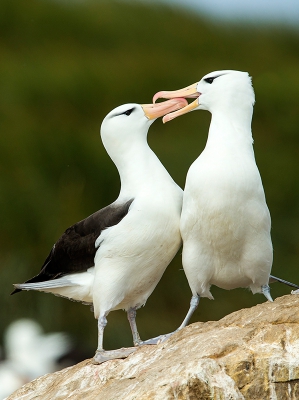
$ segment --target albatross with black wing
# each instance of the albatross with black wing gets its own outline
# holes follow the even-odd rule
[[[68,228],[52,248],[39,274],[22,284],[15,284],[15,293],[21,290],[36,290],[51,293],[93,305],[94,314],[98,321],[98,347],[93,362],[97,363],[116,358],[124,358],[137,348],[132,348],[104,351],[103,346],[103,335],[108,313],[113,310],[122,309],[127,311],[135,346],[145,343],[154,344],[156,340],[144,342],[140,340],[135,320],[136,310],[144,304],[161,278],[163,273],[181,246],[181,239],[179,225],[183,193],[181,189],[174,181],[147,143],[147,135],[149,127],[156,118],[187,105],[186,99],[174,99],[163,103],[146,105],[128,104],[116,108],[104,118],[101,128],[101,135],[104,146],[119,172],[121,183],[120,194],[115,202]]]

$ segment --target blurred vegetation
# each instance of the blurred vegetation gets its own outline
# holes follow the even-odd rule
[[[0,298],[1,304],[0,337],[8,323],[20,317],[36,318],[47,331],[62,330],[69,332],[77,343],[93,356],[97,340],[97,326],[88,307],[46,294],[27,292],[11,297],[12,283],[21,282],[36,274],[53,244],[67,227],[113,201],[118,196],[119,182],[117,171],[101,144],[99,129],[102,120],[109,111],[120,104],[131,102],[148,103],[157,90],[176,89],[193,83],[210,71],[221,69],[247,70],[252,76],[257,99],[253,123],[256,159],[262,176],[273,223],[274,262],[273,274],[299,283],[299,178],[298,174],[299,144],[299,33],[282,27],[220,25],[191,14],[164,6],[154,6],[115,2],[74,2],[74,4],[32,0],[1,0],[0,5],[0,122],[1,126],[0,145],[0,205],[1,211],[0,240]],[[188,167],[204,148],[210,119],[210,114],[196,111],[163,126],[161,120],[154,122],[149,135],[150,145],[178,183],[183,187]],[[141,338],[147,338],[174,330],[180,324],[188,308],[191,294],[181,266],[180,252],[168,269],[144,308],[138,312],[137,317]],[[203,299],[192,321],[202,321],[218,319],[230,312],[265,301],[262,295],[253,295],[248,290],[240,289],[229,292],[213,287],[214,301]],[[131,336],[125,313],[117,310],[109,315],[105,338],[105,348],[131,345]],[[275,283],[271,288],[274,297],[291,291]]]

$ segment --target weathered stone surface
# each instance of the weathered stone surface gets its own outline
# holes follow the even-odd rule
[[[113,360],[97,366],[87,360],[79,364],[55,373],[46,375],[27,384],[10,396],[8,400],[22,399],[63,400],[95,399],[112,400],[145,400],[149,399],[162,400],[174,399],[203,400],[217,399],[230,400],[241,399],[260,400],[269,399],[274,400],[299,399],[299,296],[290,295],[276,299],[274,303],[267,302],[249,309],[240,310],[216,322],[196,323],[175,334],[167,341],[157,346],[146,346],[139,349],[125,360]]]

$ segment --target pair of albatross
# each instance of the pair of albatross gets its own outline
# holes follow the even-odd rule
[[[98,321],[98,347],[92,362],[100,363],[113,358],[125,358],[137,347],[107,351],[103,350],[103,334],[109,312],[118,309],[126,309],[132,332],[134,345],[154,344],[172,335],[165,335],[142,342],[136,327],[136,310],[144,304],[156,286],[166,268],[180,248],[183,238],[183,265],[192,293],[190,308],[179,330],[186,326],[201,297],[213,298],[210,292],[210,286],[215,285],[225,289],[249,286],[253,293],[261,292],[272,302],[268,282],[277,280],[297,288],[298,286],[270,275],[272,263],[272,247],[270,233],[270,216],[266,203],[261,179],[255,162],[252,144],[251,125],[254,97],[251,81],[247,73],[236,71],[217,71],[204,76],[198,83],[181,90],[172,92],[157,92],[151,105],[126,104],[115,109],[106,116],[101,127],[101,135],[104,146],[119,172],[121,183],[120,194],[115,202],[68,228],[52,248],[39,274],[23,284],[16,284],[14,293],[23,290],[37,290],[51,293],[93,305],[95,317]],[[147,132],[152,122],[162,115],[164,123],[184,113],[198,109],[208,110],[213,114],[206,148],[189,169],[184,193],[171,177],[147,143]],[[158,98],[168,98],[163,103],[155,103]],[[186,98],[197,98],[189,105]]]

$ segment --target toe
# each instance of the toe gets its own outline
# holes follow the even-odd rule
[[[132,347],[128,348],[123,348],[115,350],[111,350],[107,351],[103,350],[99,351],[97,350],[95,355],[92,360],[93,365],[94,364],[100,364],[106,361],[116,359],[123,359],[127,357],[132,353],[136,351],[138,349],[135,347]]]

